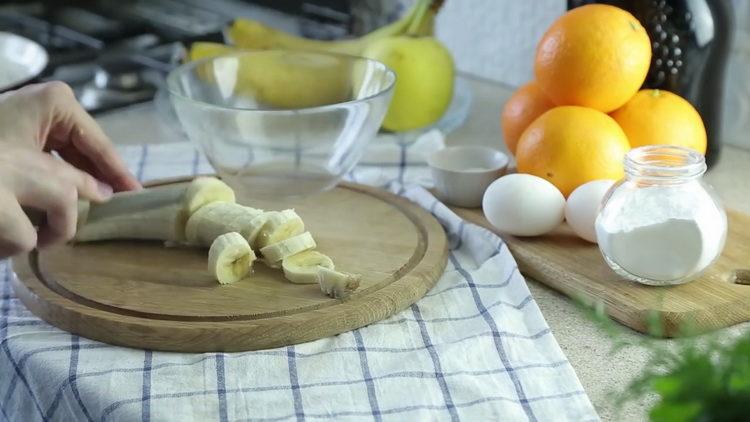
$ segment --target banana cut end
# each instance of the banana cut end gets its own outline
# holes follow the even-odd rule
[[[274,211],[266,213],[267,220],[255,239],[254,246],[259,249],[285,240],[291,237],[301,234],[305,231],[305,226],[301,217],[292,209],[280,211]]]
[[[188,186],[185,192],[184,200],[183,204],[188,218],[204,205],[214,202],[236,202],[235,194],[232,188],[222,181],[213,177],[196,177]]]
[[[342,299],[347,297],[359,287],[361,280],[361,276],[357,274],[346,273],[333,270],[323,267],[318,267],[318,281],[323,292],[329,296],[338,299]]]

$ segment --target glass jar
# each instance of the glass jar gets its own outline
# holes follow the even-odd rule
[[[658,145],[635,148],[627,154],[624,161],[625,177],[613,186],[604,197],[595,225],[599,247],[608,265],[618,274],[626,279],[649,285],[670,285],[688,282],[703,273],[720,255],[725,243],[727,224],[726,213],[714,192],[701,178],[706,170],[704,155],[684,147]]]

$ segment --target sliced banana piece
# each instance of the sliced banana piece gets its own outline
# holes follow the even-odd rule
[[[300,284],[314,284],[319,283],[319,268],[322,267],[333,270],[335,267],[331,258],[317,251],[312,250],[308,250],[283,259],[282,264],[282,268],[286,279],[293,283]]]
[[[252,249],[243,236],[236,232],[230,232],[217,237],[211,245],[208,258],[208,270],[217,279],[220,284],[227,284],[235,282],[246,276],[249,272],[256,257]]]
[[[359,287],[361,279],[360,275],[335,271],[335,270],[319,266],[318,269],[318,281],[323,292],[332,297],[337,298],[344,298]]]
[[[264,211],[230,202],[214,202],[205,205],[192,214],[186,223],[185,234],[186,239],[189,244],[205,246],[210,246],[217,237],[223,234],[231,232],[237,232],[245,236],[244,232],[248,226],[259,224],[252,221],[257,217],[264,214]]]
[[[268,213],[262,212],[258,215],[257,215],[244,225],[240,231],[240,232],[250,245],[255,245],[256,239],[260,232],[267,222]]]
[[[282,260],[293,255],[315,248],[316,244],[312,236],[308,231],[303,233],[264,247],[260,249],[266,263],[273,267],[278,266]]]
[[[188,218],[204,205],[214,202],[236,202],[234,191],[225,182],[213,177],[197,177],[190,182],[184,194],[184,198],[183,202]]]
[[[288,209],[281,211],[274,211],[267,213],[268,220],[256,239],[254,246],[258,249],[280,242],[289,238],[300,234],[305,231],[305,226],[303,221],[299,215],[292,209]]]

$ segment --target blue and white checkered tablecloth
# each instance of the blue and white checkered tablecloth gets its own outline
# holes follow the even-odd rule
[[[465,223],[415,182],[429,182],[428,172],[418,157],[443,141],[437,133],[410,147],[372,150],[349,178],[358,182],[385,186],[430,210],[444,226],[452,243],[448,268],[435,287],[420,302],[386,320],[348,333],[304,344],[257,352],[191,354],[156,352],[111,346],[66,333],[36,318],[14,296],[9,281],[13,274],[7,263],[0,261],[0,417],[12,421],[174,421],[317,420],[440,420],[578,421],[599,419],[570,364],[562,352],[529,291],[509,251],[499,237],[481,228]],[[206,161],[187,143],[122,148],[122,154],[133,171],[143,180],[212,171]]]

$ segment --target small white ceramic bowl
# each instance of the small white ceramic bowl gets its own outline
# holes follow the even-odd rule
[[[446,203],[457,206],[471,208],[481,206],[484,193],[488,186],[495,180],[502,175],[509,162],[508,155],[491,148],[478,146],[459,146],[443,148],[428,157],[427,162],[431,170],[438,197]]]

